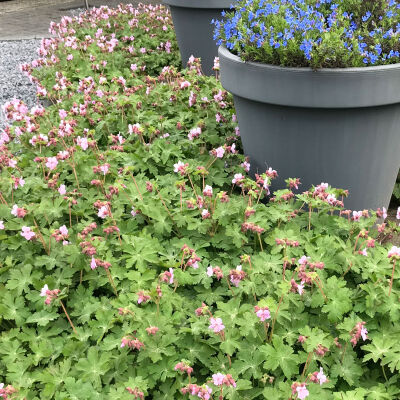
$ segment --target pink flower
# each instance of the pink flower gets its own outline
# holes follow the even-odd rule
[[[150,335],[154,335],[158,332],[159,328],[155,326],[151,326],[147,328],[146,329],[147,333]]]
[[[132,206],[131,214],[134,218],[137,214],[136,210],[134,206]]]
[[[360,329],[360,334],[362,338],[364,341],[368,339],[367,335],[368,333],[367,328],[366,330],[365,326],[362,326],[361,331]]]
[[[12,208],[11,213],[12,215],[17,216],[18,210],[18,205],[16,204],[14,204]]]
[[[360,254],[364,256],[368,256],[367,250],[365,247],[363,250],[359,251]]]
[[[36,235],[31,229],[30,227],[23,226],[22,229],[21,236],[23,236],[26,240],[30,241],[29,240],[33,239]]]
[[[270,319],[271,315],[268,307],[261,307],[255,306],[255,311],[257,316],[262,322],[266,320],[266,319]]]
[[[190,140],[194,140],[192,139],[199,137],[202,132],[201,127],[196,127],[191,129],[188,135],[188,139]]]
[[[59,230],[61,234],[61,235],[65,236],[68,236],[68,230],[66,226],[64,225],[60,227]]]
[[[362,211],[353,211],[353,215],[352,219],[355,221],[359,221],[362,216]]]
[[[109,169],[109,164],[105,164],[100,166],[100,171],[103,172],[104,176],[105,175],[108,173]]]
[[[399,221],[400,219],[400,207],[398,207],[396,217]]]
[[[215,318],[211,317],[210,320],[210,322],[209,329],[213,330],[216,333],[218,333],[224,330],[225,328],[225,327],[222,322],[221,318]]]
[[[43,288],[42,287],[40,295],[41,297],[45,297],[47,296],[47,292],[49,291],[48,285],[46,283]]]
[[[303,265],[303,266],[307,264],[309,259],[309,257],[307,257],[304,255],[298,260],[298,264]]]
[[[209,277],[213,276],[213,267],[211,266],[210,265],[207,269],[207,274]]]
[[[224,380],[225,376],[224,374],[220,373],[215,373],[217,374],[213,374],[212,377],[214,385],[219,386],[223,385]]]
[[[98,214],[98,216],[103,219],[105,219],[109,214],[109,210],[107,206],[103,206],[99,209]]]
[[[184,82],[181,82],[180,87],[181,89],[186,88],[191,86],[190,82],[186,81],[182,81]]]
[[[211,215],[207,209],[203,209],[201,215],[203,220],[204,219],[208,219]]]
[[[225,152],[225,149],[222,147],[220,147],[216,149],[216,157],[218,158],[222,158]]]
[[[188,163],[184,163],[180,161],[177,162],[179,163],[174,164],[174,171],[175,173],[179,173],[182,176],[186,174],[186,170],[189,165]]]
[[[299,295],[303,295],[302,294],[304,290],[304,281],[301,281],[301,283],[297,285],[297,290],[299,294]]]
[[[396,258],[400,259],[400,247],[392,246],[388,253],[388,258],[393,258],[391,257],[398,259]]]
[[[51,170],[54,170],[57,166],[58,165],[58,161],[56,157],[48,157],[45,165]]]
[[[58,191],[60,195],[65,195],[66,193],[66,187],[63,183],[58,189]]]
[[[213,190],[211,186],[207,185],[206,185],[203,191],[203,195],[208,197],[212,197],[213,193]]]
[[[138,298],[137,302],[138,304],[145,303],[149,301],[151,297],[143,292],[144,291],[140,291],[138,294]]]
[[[297,387],[296,390],[298,397],[298,399],[303,400],[307,397],[308,397],[309,393],[309,392],[306,387],[304,383],[303,385]]]
[[[244,176],[241,174],[239,173],[234,175],[234,179],[232,180],[232,184],[238,184],[240,185],[244,179]]]
[[[70,54],[66,57],[67,61],[70,61],[74,59],[72,58],[74,58],[72,54]]]
[[[65,119],[67,117],[67,113],[64,109],[60,109],[59,111],[59,115],[61,119]]]
[[[321,367],[320,366],[320,370],[318,374],[317,373],[317,378],[319,381],[320,385],[321,385],[326,382],[327,382],[327,378],[324,374],[323,372],[323,368]]]
[[[248,172],[250,171],[250,163],[249,163],[245,161],[242,163],[241,164],[241,165],[247,173]]]
[[[4,230],[5,228],[4,223],[1,219],[0,221],[0,230]]]
[[[97,267],[96,261],[94,257],[92,256],[91,262],[90,266],[92,270],[96,269]]]
[[[384,206],[382,209],[382,216],[384,220],[387,218],[387,210]],[[397,212],[397,219],[400,219],[400,206]]]
[[[79,135],[77,138],[77,142],[78,146],[80,146],[84,151],[87,150],[88,146],[88,141],[86,137],[81,138]]]
[[[130,70],[134,72],[135,71],[138,69],[137,64],[131,64],[130,69],[132,69]]]

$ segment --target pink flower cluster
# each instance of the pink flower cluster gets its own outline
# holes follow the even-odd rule
[[[235,286],[238,287],[240,282],[246,277],[246,273],[242,270],[242,266],[240,265],[239,264],[236,268],[229,271],[229,275],[231,283]]]
[[[323,371],[323,369],[321,366],[319,372],[317,371],[310,375],[310,381],[314,383],[318,383],[321,385],[327,382],[328,380],[326,376]]]
[[[60,292],[60,290],[59,289],[49,290],[48,286],[46,283],[42,289],[41,288],[40,296],[42,297],[46,297],[45,302],[46,305],[50,305],[52,301],[56,299],[58,296]]]
[[[394,246],[392,246],[388,253],[388,258],[395,260],[400,260],[400,247]]]
[[[154,336],[159,330],[159,328],[155,326],[151,326],[145,329],[149,336],[150,335]]]
[[[180,371],[186,373],[190,376],[192,374],[193,370],[193,368],[189,366],[188,362],[184,361],[180,361],[182,362],[177,363],[174,368],[175,371],[179,370]]]
[[[270,319],[271,317],[270,311],[268,307],[262,307],[256,306],[255,305],[254,310],[258,318],[263,322],[267,319]]]
[[[11,211],[11,214],[19,218],[24,218],[27,213],[27,210],[23,208],[18,207],[18,205],[14,204]]]
[[[350,341],[354,348],[356,346],[360,338],[364,339],[362,340],[364,341],[368,339],[368,335],[367,337],[368,332],[365,326],[366,323],[363,321],[357,323],[350,333],[351,337]]]
[[[174,164],[174,171],[175,173],[179,173],[182,176],[186,175],[187,171],[187,169],[189,166],[189,164],[188,163],[184,163],[180,161],[177,162],[179,163]]]
[[[198,262],[201,261],[201,258],[197,256],[195,250],[189,247],[185,244],[184,245],[181,249],[183,252],[182,260],[181,265],[185,259],[186,257],[187,259],[184,265],[185,270],[187,266],[191,266],[194,270],[199,268]]]
[[[207,269],[207,276],[212,277],[214,274],[219,281],[222,277],[223,279],[223,273],[220,267],[216,266],[216,267],[209,266]]]
[[[127,346],[128,348],[133,349],[140,350],[143,346],[144,348],[144,343],[143,343],[137,338],[130,335],[128,336],[126,336],[121,339],[121,343],[120,347],[122,348]]]
[[[91,262],[90,266],[92,270],[96,269],[98,267],[102,267],[106,270],[107,270],[111,267],[111,263],[104,261],[100,259],[95,258],[92,256]]]
[[[4,388],[4,383],[0,383],[0,398],[4,400],[11,400],[11,396],[17,392],[17,388],[16,390],[13,386],[9,385],[5,387]]]
[[[67,227],[64,225],[63,225],[53,233],[52,232],[52,237],[54,237],[57,242],[63,241],[63,245],[67,245],[69,243],[68,240],[68,232],[69,234]]]
[[[173,268],[169,268],[169,270],[162,273],[161,273],[160,277],[160,281],[163,282],[171,284],[175,283],[174,282],[174,272]]]
[[[255,233],[260,234],[264,232],[265,230],[265,229],[253,223],[249,222],[244,222],[241,226],[241,231],[244,232],[250,231]]]
[[[133,395],[135,399],[137,399],[144,400],[144,393],[141,391],[136,387],[133,389],[130,387],[126,387],[126,389],[129,393]]]
[[[231,374],[229,374],[225,375],[221,373],[217,373],[212,375],[213,384],[217,386],[223,386],[221,385],[236,387],[236,383]]]
[[[296,382],[291,385],[292,393],[292,395],[297,395],[299,400],[303,400],[307,398],[309,396],[309,392],[307,388],[306,387],[306,383],[302,383]]]
[[[188,385],[182,388],[181,391],[182,395],[188,394],[192,395],[204,400],[209,400],[211,397],[212,391],[211,387],[210,389],[207,385],[200,386],[195,384],[188,384]]]
[[[297,247],[299,246],[299,242],[296,240],[290,240],[286,238],[282,239],[276,238],[275,241],[276,244],[281,246],[292,247]]]
[[[139,291],[138,294],[138,298],[137,303],[139,304],[143,303],[144,304],[148,302],[151,298],[151,296],[150,296],[143,291]]]

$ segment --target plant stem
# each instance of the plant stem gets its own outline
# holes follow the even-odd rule
[[[116,296],[117,298],[118,296],[118,295],[113,279],[111,274],[108,268],[106,270],[109,281],[113,289]]]
[[[50,255],[50,251],[47,249],[44,239],[38,226],[37,222],[35,218],[33,218],[35,226],[38,231],[39,238],[47,254]]]
[[[77,332],[70,318],[62,301],[60,299],[60,303],[67,318],[75,334],[77,335]]]
[[[138,186],[136,181],[132,173],[130,173],[130,175],[136,187],[138,193],[141,200],[142,202],[143,200],[143,198]]]
[[[393,283],[395,268],[396,264],[396,260],[394,258],[393,262],[393,265],[391,279],[389,290],[388,296],[392,295],[391,294],[392,287]]]
[[[284,294],[282,294],[281,298],[280,298],[276,312],[273,320],[271,326],[271,331],[269,339],[269,342],[273,341],[272,340],[274,329],[278,314],[280,307],[284,297]]]

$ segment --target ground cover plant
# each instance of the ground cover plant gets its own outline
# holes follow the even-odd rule
[[[358,67],[399,63],[400,3],[395,0],[298,0],[241,0],[236,3],[233,11],[228,12],[225,19],[216,21],[215,37],[218,44],[223,44],[231,51],[243,59],[281,66],[296,67],[329,68]]]
[[[166,65],[151,77],[120,68],[120,73],[91,71],[88,76],[72,78],[81,61],[75,56],[62,75],[71,81],[59,90],[53,89],[54,67],[43,64],[40,70],[25,69],[55,103],[49,109],[38,106],[29,111],[19,100],[6,105],[4,109],[12,125],[1,134],[0,171],[0,383],[0,394],[9,399],[247,399],[394,399],[399,397],[400,341],[399,271],[400,249],[387,243],[387,238],[400,228],[394,222],[386,222],[386,210],[345,210],[341,203],[347,192],[324,183],[306,190],[296,178],[288,179],[288,189],[269,194],[269,184],[277,173],[271,166],[252,179],[247,175],[250,162],[243,157],[232,100],[215,78],[202,76],[198,60],[192,58],[184,72]],[[61,43],[52,55],[63,63],[69,52]]]

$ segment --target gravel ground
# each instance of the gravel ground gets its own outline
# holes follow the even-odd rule
[[[36,104],[36,88],[30,83],[29,79],[22,74],[19,69],[19,65],[33,60],[38,57],[36,50],[40,45],[41,40],[21,40],[19,41],[6,41],[0,42],[0,105],[15,98],[23,100],[29,108]],[[0,129],[4,127],[5,122],[3,113],[0,111]]]
[[[36,90],[35,86],[31,84],[29,80],[19,69],[19,65],[25,63],[30,62],[37,58],[37,48],[40,47],[41,39],[34,39],[32,40],[4,41],[0,41],[0,106],[14,98],[24,101],[29,109],[37,104],[36,94]],[[75,9],[66,12],[66,15],[76,16],[85,9]],[[4,128],[5,124],[4,115],[0,109],[0,129]]]

